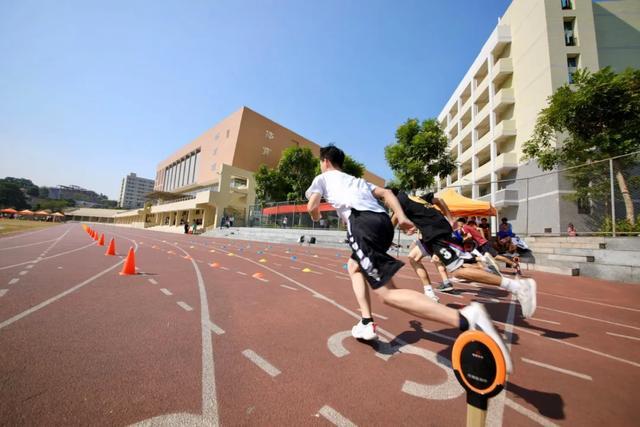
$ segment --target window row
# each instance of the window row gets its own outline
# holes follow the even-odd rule
[[[164,169],[163,191],[171,191],[194,183],[196,180],[199,162],[200,150],[197,150]]]

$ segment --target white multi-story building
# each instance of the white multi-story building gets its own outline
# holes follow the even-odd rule
[[[508,217],[518,232],[561,232],[568,222],[579,222],[580,215],[577,205],[561,195],[572,192],[571,184],[560,175],[551,175],[543,179],[519,180],[541,174],[534,161],[524,162],[522,150],[524,143],[531,138],[538,114],[547,104],[547,100],[557,88],[570,81],[572,74],[578,67],[595,71],[608,65],[618,72],[629,66],[640,69],[640,0],[593,1],[589,0],[513,0],[460,83],[438,116],[438,120],[449,139],[452,156],[459,165],[454,173],[438,182],[439,187],[456,187],[466,196],[490,201],[500,210],[500,215]]]
[[[135,173],[131,173],[122,179],[119,201],[117,206],[127,209],[131,209],[143,207],[145,200],[145,195],[153,191],[154,187],[154,180],[145,178],[137,177]]]

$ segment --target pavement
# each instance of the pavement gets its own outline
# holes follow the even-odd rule
[[[389,425],[464,426],[466,415],[465,397],[450,368],[451,347],[458,331],[372,301],[381,340],[364,344],[349,336],[359,314],[345,267],[348,251],[286,244],[272,244],[173,234],[95,224],[91,226],[115,241],[117,256],[105,256],[106,247],[97,246],[78,223],[72,223],[0,239],[0,424],[5,425]],[[532,319],[523,320],[518,304],[502,289],[473,283],[456,283],[455,294],[439,294],[442,303],[457,308],[476,300],[484,303],[511,347],[515,371],[508,379],[506,390],[490,401],[487,425],[523,426],[548,425],[635,425],[636,384],[640,378],[640,288],[636,285],[534,272],[538,285],[538,309]],[[396,275],[396,286],[420,290],[419,282],[408,264]],[[138,275],[118,275],[128,248],[134,248]],[[426,265],[432,277],[438,277],[432,265]]]

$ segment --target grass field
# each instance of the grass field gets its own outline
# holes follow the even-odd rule
[[[40,221],[24,220],[10,219],[2,218],[0,221],[0,236],[5,235],[41,229],[46,228],[60,224],[61,223],[56,223]]]

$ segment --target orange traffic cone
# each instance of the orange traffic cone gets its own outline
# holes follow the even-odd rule
[[[107,256],[111,256],[116,255],[115,248],[115,243],[114,238],[112,238],[109,243],[108,248],[105,254]]]
[[[98,246],[104,246],[105,242],[105,237],[103,232],[100,237],[98,242]]]
[[[99,240],[99,236],[97,231],[94,231],[93,239],[96,241],[98,241]]]
[[[135,275],[136,273],[135,262],[135,256],[133,248],[130,248],[127,256],[124,263],[122,271],[118,274],[123,275]]]

